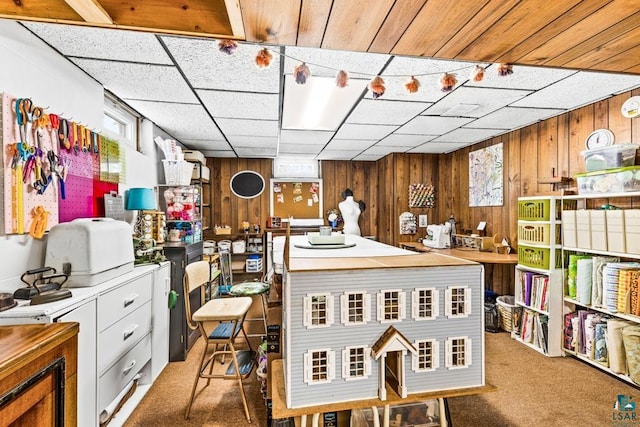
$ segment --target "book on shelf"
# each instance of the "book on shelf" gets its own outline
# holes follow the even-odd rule
[[[549,277],[545,275],[531,272],[523,272],[520,276],[520,283],[518,300],[529,307],[544,311],[548,311],[548,300],[547,296],[548,290]]]

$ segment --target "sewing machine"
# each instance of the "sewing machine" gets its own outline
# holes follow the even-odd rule
[[[426,236],[422,241],[423,245],[428,247],[441,249],[450,247],[451,239],[450,237],[451,233],[451,225],[448,223],[444,224],[431,224],[427,226],[427,232]]]

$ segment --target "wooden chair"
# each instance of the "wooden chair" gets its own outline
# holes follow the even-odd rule
[[[246,333],[243,326],[243,322],[252,303],[252,297],[217,298],[209,300],[192,314],[188,294],[199,288],[204,295],[204,286],[208,284],[210,275],[210,267],[208,261],[198,261],[187,265],[183,281],[186,313],[189,327],[194,330],[198,328],[205,343],[197,375],[194,382],[190,398],[185,413],[185,419],[189,418],[198,383],[201,378],[207,379],[207,387],[213,378],[237,380],[240,390],[247,421],[251,422],[243,381],[252,371],[255,360],[255,354],[252,350]],[[213,370],[217,357],[230,354],[232,360],[225,372],[214,374]],[[241,331],[249,350],[236,350],[236,339]],[[219,322],[213,331],[208,332],[206,323]]]

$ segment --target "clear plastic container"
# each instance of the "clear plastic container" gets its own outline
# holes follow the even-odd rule
[[[635,164],[636,149],[640,146],[636,144],[620,144],[591,150],[586,150],[581,152],[585,162],[585,169],[587,172],[632,166],[636,165]]]
[[[640,191],[640,166],[629,166],[629,167],[600,171],[576,174],[576,178],[578,185],[578,194],[597,194],[616,193],[633,192]]]

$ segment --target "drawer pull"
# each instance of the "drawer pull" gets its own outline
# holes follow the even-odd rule
[[[126,340],[133,335],[135,331],[138,327],[139,325],[135,324],[131,329],[125,331],[124,334],[124,340]]]
[[[134,303],[137,298],[140,295],[136,294],[135,295],[128,299],[124,300],[124,306],[125,308]]]
[[[123,375],[128,375],[129,373],[133,368],[136,364],[136,362],[134,359],[129,366],[123,370]]]

